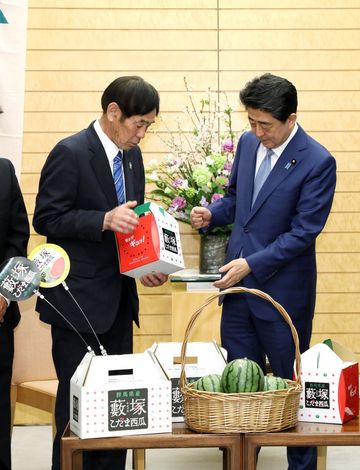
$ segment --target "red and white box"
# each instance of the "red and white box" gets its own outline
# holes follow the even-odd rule
[[[338,343],[327,340],[328,345],[323,343],[314,345],[301,355],[301,379],[303,389],[300,398],[298,420],[303,421],[340,424],[344,423],[357,416],[359,411],[359,369],[356,356]]]
[[[184,263],[181,245],[179,226],[175,218],[169,214],[166,210],[152,202],[148,202],[133,209],[139,215],[139,224],[136,230],[128,234],[124,234],[116,233],[120,263],[120,273],[136,278],[154,272],[160,272],[166,274],[170,274],[182,269],[184,269]]]

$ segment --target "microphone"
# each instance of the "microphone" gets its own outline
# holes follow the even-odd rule
[[[37,287],[49,288],[57,286],[61,284],[78,308],[83,316],[98,344],[102,356],[106,356],[107,352],[103,345],[101,344],[97,335],[87,316],[71,292],[65,280],[70,270],[70,260],[68,255],[64,249],[57,245],[49,243],[45,243],[36,247],[30,254],[29,257],[39,271],[41,276],[41,280]],[[41,299],[48,303],[70,326],[78,335],[85,344],[88,351],[95,354],[90,346],[86,342],[81,334],[66,316],[50,302],[45,297],[37,288],[32,291]]]
[[[86,348],[91,355],[95,357],[95,353],[93,350],[90,345],[88,345],[83,337],[80,333],[75,327],[58,309],[50,302],[46,299],[44,295],[39,292],[38,290],[33,290],[34,294],[38,296],[41,300],[43,300],[55,310],[69,325],[80,338],[83,342],[85,344]]]
[[[81,312],[83,316],[90,328],[99,346],[100,351],[103,356],[107,356],[107,352],[103,345],[101,344],[97,335],[94,329],[85,313],[71,292],[65,281],[63,281],[62,284],[64,288],[68,293]]]

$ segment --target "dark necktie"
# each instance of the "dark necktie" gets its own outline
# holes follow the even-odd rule
[[[122,154],[119,150],[119,152],[116,156],[113,161],[113,174],[116,192],[119,205],[124,204],[125,202],[125,197],[124,182],[123,171]]]
[[[255,201],[262,186],[266,180],[271,170],[271,157],[274,153],[272,149],[267,149],[267,151],[265,157],[261,163],[261,164],[256,174],[254,181],[252,204],[253,205]]]

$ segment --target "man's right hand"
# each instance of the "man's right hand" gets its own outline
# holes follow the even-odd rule
[[[5,298],[1,296],[0,297],[0,323],[3,323],[4,321],[4,316],[7,310],[8,306],[8,304]]]
[[[137,214],[132,209],[137,206],[137,201],[129,201],[124,204],[119,206],[106,213],[104,218],[103,225],[103,230],[109,230],[126,234],[134,231],[137,227],[139,223],[139,218]]]
[[[190,222],[191,224],[194,229],[200,229],[209,226],[212,216],[212,214],[209,209],[208,209],[204,207],[195,207],[191,210],[190,217]]]

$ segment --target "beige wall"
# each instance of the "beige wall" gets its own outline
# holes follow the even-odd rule
[[[360,0],[310,0],[295,2],[291,0],[136,0],[29,0],[23,159],[21,183],[30,216],[33,212],[39,174],[48,152],[60,138],[83,128],[100,113],[99,103],[102,90],[112,80],[120,74],[138,74],[153,83],[161,93],[161,116],[169,122],[182,109],[186,100],[182,77],[187,77],[197,95],[210,86],[227,92],[233,108],[235,129],[239,131],[245,124],[245,116],[238,105],[238,92],[249,79],[266,71],[285,76],[295,83],[299,92],[299,122],[312,135],[326,146],[336,156],[338,167],[338,182],[336,196],[329,221],[318,242],[319,281],[313,342],[330,336],[360,354],[360,214],[360,71]],[[155,290],[141,289],[141,329],[136,331],[135,347],[140,350],[154,341],[170,341],[171,327],[171,285]],[[186,225],[182,229],[182,240],[188,267],[197,266],[198,236]],[[166,151],[155,135],[149,135],[142,145],[145,162]],[[33,233],[31,247],[43,242],[42,238]]]

